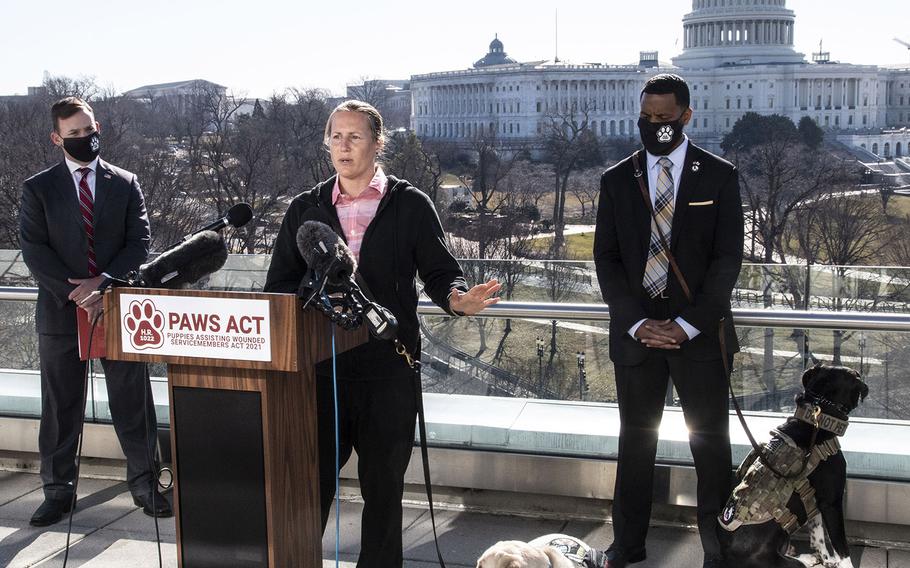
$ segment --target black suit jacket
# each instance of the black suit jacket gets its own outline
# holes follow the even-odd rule
[[[75,182],[64,161],[24,181],[20,214],[20,244],[25,262],[38,282],[39,291],[36,312],[36,325],[39,333],[56,334],[76,333],[75,304],[66,298],[75,287],[67,278],[88,278],[88,243],[78,203]],[[139,267],[147,258],[150,240],[149,222],[140,186],[134,174],[100,160],[96,172],[95,195],[93,214],[95,226],[95,254],[99,270],[118,278]]]
[[[694,297],[694,303],[689,303],[671,268],[669,272],[668,295],[672,316],[681,317],[701,332],[692,340],[684,342],[680,349],[681,355],[697,360],[720,359],[718,321],[725,317],[727,353],[737,352],[738,348],[730,307],[730,297],[741,267],[744,235],[742,206],[737,171],[732,164],[690,143],[687,151],[675,204],[670,247]],[[647,357],[649,349],[631,337],[627,332],[639,320],[650,317],[660,317],[642,284],[650,235],[650,214],[639,189],[631,156],[609,169],[602,175],[594,247],[594,260],[603,298],[610,308],[610,356],[614,362],[625,365],[637,365]],[[639,150],[639,160],[647,188],[646,154]]]

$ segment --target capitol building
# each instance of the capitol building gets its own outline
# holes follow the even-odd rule
[[[694,140],[710,148],[717,148],[724,134],[747,112],[785,115],[796,123],[806,115],[824,129],[883,158],[907,156],[910,142],[910,70],[833,62],[821,50],[809,59],[794,50],[795,13],[781,0],[692,0],[692,11],[683,17],[683,49],[670,65],[659,63],[656,52],[642,52],[638,65],[574,64],[557,61],[519,62],[507,56],[502,40],[494,39],[487,54],[469,69],[411,76],[412,111],[411,127],[421,138],[458,140],[493,134],[502,142],[519,144],[537,139],[556,116],[587,117],[598,137],[635,137],[640,91],[647,79],[658,72],[677,72],[690,84],[693,119],[686,131]]]

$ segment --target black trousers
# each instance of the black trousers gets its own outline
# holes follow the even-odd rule
[[[74,334],[59,335],[39,334],[39,348],[42,398],[39,437],[39,451],[41,462],[41,475],[45,497],[49,499],[67,499],[71,497],[76,474],[75,460],[82,413],[86,362],[79,360],[77,338]],[[122,449],[127,459],[127,482],[132,495],[150,495],[156,479],[149,467],[150,456],[154,456],[156,437],[156,419],[146,364],[102,359],[113,425]]]
[[[617,392],[621,421],[618,464],[613,506],[614,548],[621,548],[631,556],[644,549],[651,511],[654,470],[659,427],[665,402],[668,378],[672,378],[682,405],[697,475],[697,522],[705,555],[717,556],[720,552],[715,532],[717,516],[731,491],[732,468],[729,435],[729,403],[728,388],[722,361],[696,361],[685,358],[676,352],[654,350],[642,364],[634,366],[615,365]]]
[[[388,568],[401,567],[403,563],[402,528],[402,502],[405,474],[412,452],[417,414],[415,379],[409,377],[377,380],[350,381],[338,379],[340,467],[345,464],[354,450],[358,456],[358,475],[364,504],[361,522],[361,549],[356,568]],[[321,513],[324,532],[335,493],[335,439],[333,389],[331,377],[317,376],[317,404]]]

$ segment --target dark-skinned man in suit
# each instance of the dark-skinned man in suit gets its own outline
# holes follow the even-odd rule
[[[728,386],[722,357],[730,361],[738,348],[730,310],[730,297],[741,267],[743,246],[743,218],[737,170],[733,165],[691,143],[682,131],[692,116],[688,86],[680,76],[663,74],[652,77],[641,91],[639,129],[644,148],[607,170],[602,177],[593,255],[603,298],[610,308],[610,357],[614,363],[621,424],[617,473],[612,512],[614,539],[604,556],[604,567],[619,568],[645,559],[645,541],[649,523],[658,432],[669,380],[673,381],[683,409],[698,480],[697,515],[706,568],[722,567],[715,531],[717,515],[729,493],[732,468],[729,439]],[[659,226],[693,297],[690,303],[669,262],[657,230]],[[653,220],[638,183],[633,156],[638,158],[640,179],[645,182],[654,213]],[[721,352],[719,328],[721,319],[727,351]]]
[[[77,338],[77,310],[85,310],[89,322],[102,311],[102,296],[95,292],[106,276],[121,277],[147,260],[150,238],[148,218],[141,190],[135,175],[101,160],[101,126],[95,119],[93,109],[82,99],[70,96],[53,104],[51,142],[63,150],[62,162],[24,181],[20,215],[20,244],[26,264],[37,281],[39,289],[36,316],[39,344],[42,402],[39,443],[44,500],[29,521],[34,526],[46,526],[57,522],[75,504],[76,448],[81,425],[86,361],[80,361]],[[148,515],[171,516],[171,507],[158,491],[152,456],[156,439],[156,421],[146,364],[102,359],[113,425],[127,460],[127,483],[136,504]]]

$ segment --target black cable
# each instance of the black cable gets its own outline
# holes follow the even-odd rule
[[[151,487],[150,501],[154,520],[157,548],[159,564],[159,568],[163,568],[163,564],[158,516],[156,509],[157,488],[160,482],[158,469],[154,464],[154,458],[153,454],[157,448],[158,443],[156,431],[154,447],[150,449],[146,453],[149,474],[154,476],[154,482]],[[143,417],[145,424],[146,442],[151,434],[150,429],[148,411],[149,393],[151,389],[150,375],[146,364],[145,368],[146,380],[143,390]],[[160,498],[164,499],[163,494]],[[152,397],[152,405],[154,401]],[[157,423],[155,426],[157,430]]]
[[[79,424],[78,443],[76,462],[75,478],[73,482],[73,489],[71,499],[63,564],[63,568],[66,568],[70,546],[72,524],[72,520],[75,509],[84,436],[84,426],[86,411],[89,379],[93,376],[93,361],[91,358],[91,350],[94,333],[98,322],[104,312],[100,311],[93,320],[89,334],[87,347],[88,355],[88,359],[85,366],[83,390],[82,409],[81,419]]]
[[[79,440],[76,459],[76,469],[68,521],[63,568],[66,568],[70,547],[72,520],[75,509],[84,436],[84,427],[86,411],[89,379],[94,377],[93,368],[93,360],[91,356],[91,348],[93,344],[93,338],[96,327],[103,314],[103,309],[93,319],[87,343],[88,357],[85,368],[82,407],[82,415],[79,426]],[[155,513],[155,499],[158,485],[167,490],[172,485],[173,477],[166,487],[160,483],[160,473],[153,463],[153,450],[146,453],[150,473],[154,472],[155,480],[150,498],[153,511]],[[145,423],[146,439],[148,439],[149,433],[148,398],[151,387],[150,377],[146,366],[146,388],[143,388],[143,414]],[[159,568],[163,568],[163,563],[158,515],[153,513],[159,562]],[[172,475],[170,468],[162,468],[161,472],[167,470]],[[157,449],[157,434],[155,444]]]

